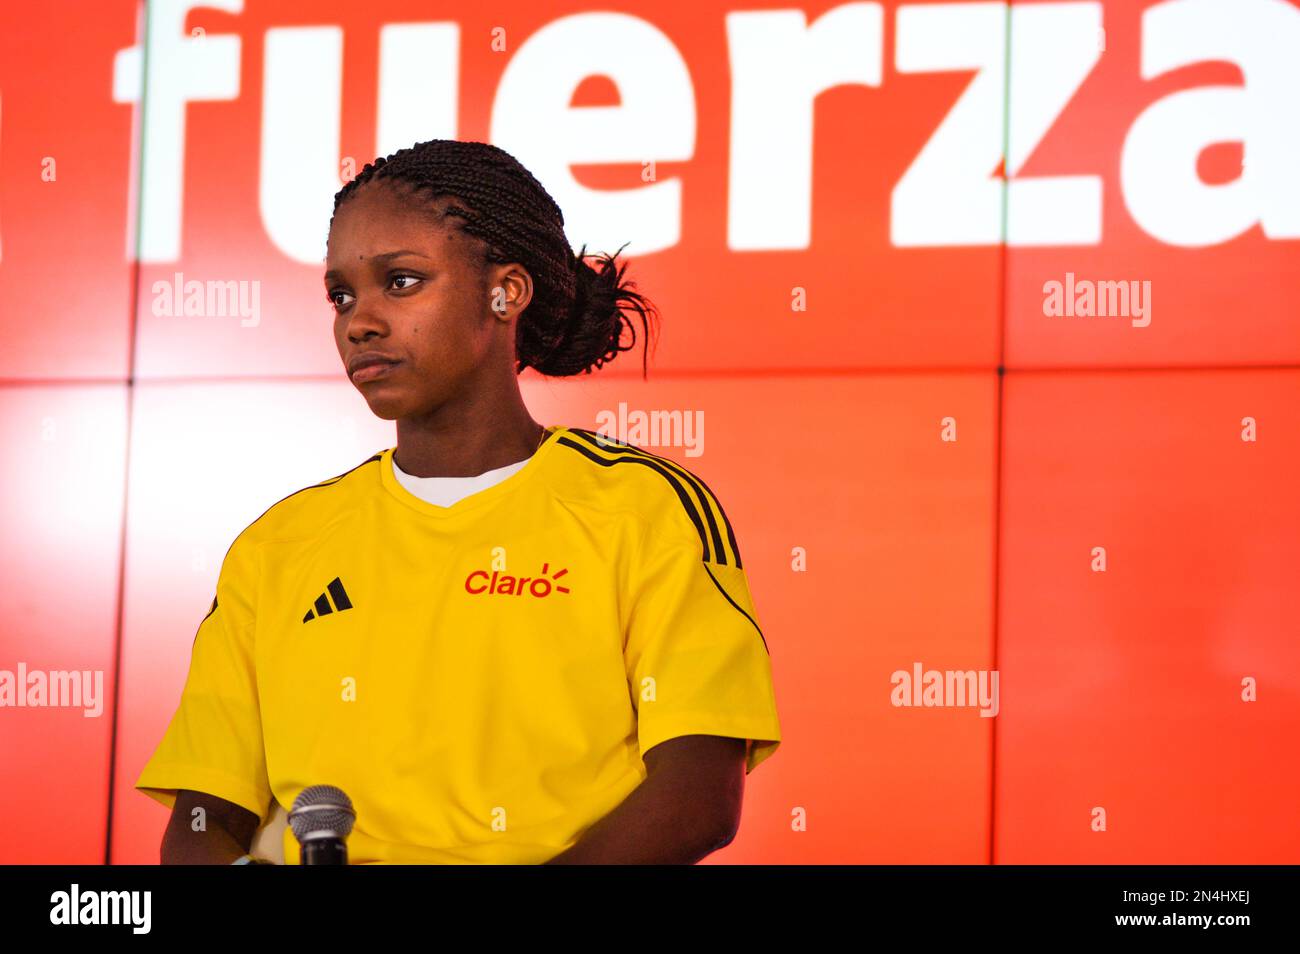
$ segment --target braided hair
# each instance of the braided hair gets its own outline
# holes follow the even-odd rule
[[[563,230],[563,213],[553,198],[531,173],[505,150],[483,142],[437,139],[421,142],[369,163],[334,196],[334,214],[353,192],[369,180],[394,179],[431,198],[450,197],[443,221],[484,242],[486,263],[521,263],[533,279],[534,295],[516,324],[517,375],[530,365],[546,376],[567,376],[588,373],[636,345],[636,329],[625,310],[638,312],[647,340],[650,335],[650,315],[659,316],[651,303],[622,280],[627,263],[614,264],[618,253],[596,257],[599,269],[587,264],[586,244],[575,255]],[[621,344],[623,325],[631,331],[631,342]],[[646,346],[643,342],[643,377]]]

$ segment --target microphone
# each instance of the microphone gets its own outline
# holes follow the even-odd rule
[[[290,826],[301,847],[300,865],[348,865],[346,842],[355,822],[355,813],[349,797],[339,788],[329,785],[317,785],[304,788],[295,800],[288,816]]]

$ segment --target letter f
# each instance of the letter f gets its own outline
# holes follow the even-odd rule
[[[140,45],[118,50],[114,61],[113,101],[139,103],[144,98],[142,166],[148,176],[142,182],[139,254],[141,262],[171,262],[179,259],[181,227],[187,101],[234,100],[239,94],[240,37],[233,35],[182,37],[187,11],[199,7],[220,9],[233,15],[242,13],[243,0],[151,0],[146,8],[148,58],[143,57]],[[143,75],[143,63],[147,62],[148,76]]]

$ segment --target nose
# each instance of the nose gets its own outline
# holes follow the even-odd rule
[[[348,340],[355,344],[377,335],[381,336],[387,334],[387,325],[371,306],[358,297],[347,320],[345,330]]]

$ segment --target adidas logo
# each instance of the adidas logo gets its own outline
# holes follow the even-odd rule
[[[309,609],[303,619],[303,624],[319,616],[323,617],[336,611],[344,611],[354,607],[348,596],[340,579],[336,577],[327,586],[328,595],[333,599],[333,606],[331,606],[330,600],[324,592],[317,598],[312,609]]]

